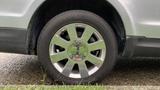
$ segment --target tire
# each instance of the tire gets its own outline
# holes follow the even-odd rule
[[[39,37],[38,42],[37,48],[38,58],[41,63],[46,70],[48,75],[55,81],[61,82],[67,84],[89,84],[98,82],[105,78],[110,72],[112,69],[115,63],[117,55],[117,42],[114,34],[112,29],[108,23],[100,17],[92,12],[80,10],[71,10],[62,13],[54,17],[46,24],[41,33]],[[77,69],[75,65],[75,71],[75,72],[79,74],[73,74],[73,76],[72,77],[71,73],[67,77],[69,71],[71,67],[72,65],[72,70],[74,67],[71,63],[70,66],[66,69],[67,65],[65,63],[63,68],[66,70],[66,73],[65,71],[60,72],[58,68],[53,62],[54,61],[55,61],[56,56],[52,57],[51,53],[53,48],[51,47],[51,42],[53,38],[53,44],[57,42],[55,41],[54,43],[54,39],[57,34],[60,29],[66,25],[70,25],[71,24],[79,24],[86,25],[85,29],[86,28],[91,28],[96,30],[95,33],[99,33],[97,37],[101,36],[102,41],[104,42],[103,47],[105,44],[105,48],[99,50],[101,51],[92,51],[95,53],[101,53],[100,57],[101,56],[105,57],[102,59],[104,59],[102,64],[97,64],[97,61],[95,63],[96,63],[94,66],[91,59],[90,67],[87,61],[86,60],[84,64],[83,59],[87,57],[91,54],[91,51],[87,51],[90,46],[84,46],[89,44],[85,44],[83,47],[83,42],[81,45],[81,41],[79,41],[75,41],[77,45],[77,42],[79,42],[78,45],[80,46],[70,46],[72,47],[68,49],[67,50],[67,55],[71,54],[72,56],[70,57],[66,63],[70,61],[70,63],[76,62],[78,63],[78,68]],[[92,67],[97,68],[99,69],[90,75],[89,72],[92,72],[88,69]],[[56,48],[54,52],[59,53],[60,48]],[[86,66],[85,70],[82,66],[83,65],[81,64],[86,65],[85,68]],[[97,40],[96,39],[90,41],[92,42],[92,43]],[[63,56],[58,58],[63,58],[66,55],[61,55]],[[70,44],[64,43],[60,43],[62,44],[66,44],[66,46]],[[52,45],[55,49],[55,44]],[[75,52],[79,54],[75,55]],[[107,53],[102,53],[105,51]],[[81,48],[79,51],[78,48]],[[74,70],[70,71],[71,72],[73,72]],[[85,50],[81,50],[82,48]],[[87,52],[87,54],[83,53]],[[79,64],[81,62],[83,62],[83,63]],[[80,37],[83,37],[83,33],[82,36]],[[59,65],[59,61],[58,64],[56,65]],[[98,62],[102,62],[100,61],[98,61]],[[90,38],[88,41],[89,42]],[[100,47],[95,47],[98,48]],[[95,59],[98,60],[100,59]]]

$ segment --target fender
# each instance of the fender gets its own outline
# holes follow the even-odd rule
[[[126,32],[127,37],[128,36],[132,35],[136,35],[136,32],[135,27],[137,26],[135,26],[133,18],[131,13],[130,10],[129,11],[125,3],[123,3],[123,0],[107,0],[107,2],[111,4],[117,11],[120,15],[124,24]],[[26,12],[25,16],[24,17],[28,18],[26,19],[27,25],[24,25],[28,27],[29,25],[29,21],[31,20],[32,16],[37,9],[42,5],[40,4],[42,4],[47,0],[35,0],[30,7]]]
[[[25,0],[21,1],[17,0],[12,1],[8,0],[4,0],[2,1],[4,2],[0,3],[0,7],[2,10],[0,12],[0,27],[5,27],[16,28],[14,27],[19,28],[24,30],[26,29],[27,31],[30,22],[32,18],[32,17],[38,8],[42,6],[41,5],[47,0]],[[123,0],[107,0],[107,2],[109,2],[117,11],[120,15],[124,24],[127,36],[128,35],[135,35],[136,33],[134,28],[135,28],[134,22],[132,16],[132,15],[128,9],[127,4],[126,6],[126,2],[125,0],[125,4]],[[8,7],[13,8],[11,9],[5,9]],[[19,6],[16,6],[16,9],[15,6],[16,5],[18,5],[19,3]],[[12,3],[7,3],[10,2]]]
[[[29,23],[32,17],[36,11],[41,5],[45,0],[2,0],[0,4],[0,27],[18,28],[23,30],[27,30],[28,28]],[[8,3],[9,2],[11,3]]]

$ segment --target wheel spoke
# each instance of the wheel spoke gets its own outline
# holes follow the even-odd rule
[[[89,51],[93,51],[101,49],[106,49],[105,44],[105,42],[103,40],[99,40],[101,41],[98,41],[94,43],[89,44],[88,47]]]
[[[93,34],[95,30],[95,29],[89,26],[86,26],[82,36],[81,38],[84,42],[88,42],[89,38],[90,39]]]
[[[57,62],[62,60],[68,58],[67,52],[65,51],[61,52],[60,52],[53,55],[50,55],[50,57],[53,63],[57,63]]]
[[[86,62],[82,62],[78,64],[79,68],[79,72],[82,78],[89,76],[87,67],[85,63]]]
[[[52,40],[52,44],[54,44],[60,46],[64,48],[67,48],[69,45],[69,41],[67,41],[58,35],[55,35]]]
[[[75,24],[71,24],[65,28],[67,28],[68,35],[69,33],[70,40],[73,41],[77,39],[77,35],[76,28]]]
[[[69,76],[71,73],[73,69],[75,63],[70,60],[69,59],[65,66],[62,72],[64,75]]]
[[[103,64],[103,61],[99,58],[91,54],[89,54],[86,58],[88,61],[95,65],[99,67]]]

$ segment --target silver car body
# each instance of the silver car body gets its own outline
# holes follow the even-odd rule
[[[160,50],[160,0],[106,0],[106,2],[110,3],[116,10],[120,16],[124,25],[124,27],[126,34],[126,41],[124,49],[122,52],[122,56],[130,57],[135,56],[154,56],[154,55],[159,57],[160,55],[158,54]],[[32,54],[32,50],[33,50],[33,54],[35,54],[34,49],[35,51],[34,46],[36,46],[37,45],[33,43],[33,47],[30,52],[30,38],[28,34],[28,31],[31,20],[34,15],[39,8],[40,6],[44,4],[46,0],[0,0],[0,51],[9,52],[21,53],[28,54]],[[146,53],[144,55],[144,52],[148,52]]]
[[[158,0],[106,0],[113,6],[114,6],[120,15],[122,19],[125,26],[126,33],[127,35],[138,36],[143,36],[153,38],[160,38],[160,5],[159,7],[160,1]],[[0,3],[0,27],[7,27],[22,28],[23,30],[27,30],[30,21],[35,11],[43,4],[45,0],[1,0]]]

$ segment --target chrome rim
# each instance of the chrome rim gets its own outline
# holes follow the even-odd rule
[[[89,25],[81,23],[72,23],[74,24],[69,24],[65,26],[58,30],[52,38],[50,44],[49,52],[50,58],[52,62],[54,67],[62,74],[67,77],[74,78],[85,78],[92,75],[93,74],[98,71],[103,64],[106,54],[106,46],[104,41],[102,37],[98,31],[96,29]]]

